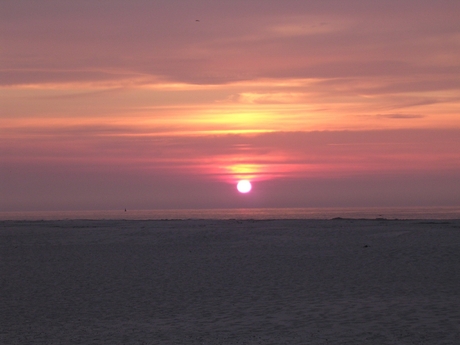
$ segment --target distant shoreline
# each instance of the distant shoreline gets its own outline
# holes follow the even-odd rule
[[[25,219],[0,219],[0,227],[6,227],[10,225],[32,224],[33,225],[42,224],[45,226],[52,224],[57,224],[65,226],[67,223],[71,228],[73,224],[89,224],[88,227],[93,225],[103,226],[103,224],[117,226],[121,224],[128,224],[171,223],[192,224],[196,223],[201,224],[223,224],[228,225],[235,224],[244,225],[258,223],[256,224],[278,222],[281,224],[302,223],[321,224],[326,223],[336,224],[357,223],[382,224],[412,223],[419,225],[452,225],[460,221],[460,218],[432,219],[407,219],[367,218],[348,218],[336,217],[331,219],[295,218],[287,218],[279,219],[275,218],[259,219],[253,219],[249,218],[245,219],[232,218],[228,219],[196,218],[172,219],[165,218],[163,219],[35,219],[31,220]]]
[[[28,211],[0,212],[0,220],[65,220],[76,219],[109,220],[119,220],[123,219],[130,220],[191,219],[309,219],[373,219],[378,220],[401,219],[460,219],[460,206],[452,206],[448,207],[387,207],[311,208],[252,208],[230,209],[180,209],[132,210],[128,209],[112,210],[80,211]]]

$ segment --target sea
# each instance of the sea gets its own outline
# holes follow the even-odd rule
[[[251,208],[229,209],[165,209],[143,210],[97,210],[75,211],[39,211],[17,212],[0,212],[0,220],[82,220],[177,220],[200,219],[253,219],[257,220],[272,219],[330,219],[339,218],[362,219],[449,219],[460,219],[460,206],[455,207],[396,207],[334,208]]]

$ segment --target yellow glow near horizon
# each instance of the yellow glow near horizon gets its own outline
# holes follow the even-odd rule
[[[227,169],[231,176],[232,176],[236,179],[243,179],[241,178],[249,179],[253,179],[257,178],[259,174],[264,172],[266,169],[265,165],[259,164],[235,164],[227,167]]]

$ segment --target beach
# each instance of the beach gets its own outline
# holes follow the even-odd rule
[[[329,220],[211,220],[65,220],[43,221],[0,221],[0,344],[380,344],[460,344],[460,220],[337,219]]]

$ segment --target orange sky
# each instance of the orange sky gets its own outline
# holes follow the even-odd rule
[[[460,30],[458,1],[421,2],[413,0],[376,2],[362,1],[177,1],[109,1],[92,2],[20,0],[0,3],[0,210],[50,210],[67,209],[249,207],[460,205]],[[253,181],[254,191],[243,196],[236,192],[235,183],[243,177]]]

